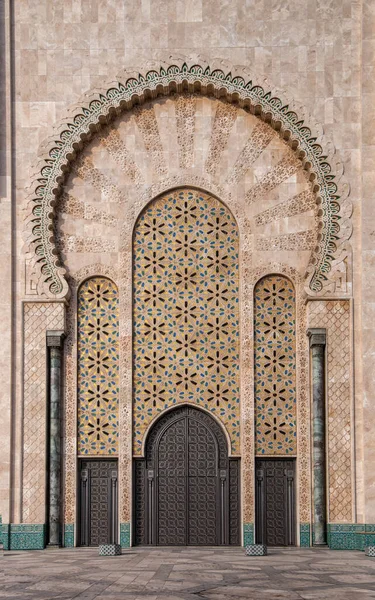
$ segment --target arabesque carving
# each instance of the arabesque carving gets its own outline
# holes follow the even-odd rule
[[[121,79],[109,85],[85,100],[72,112],[72,116],[46,146],[46,151],[34,183],[27,223],[28,236],[27,271],[31,284],[27,284],[28,293],[55,298],[65,297],[69,291],[64,269],[59,262],[53,235],[53,207],[71,163],[88,140],[105,124],[124,111],[132,109],[134,105],[161,96],[167,96],[175,93],[192,92],[224,98],[229,103],[247,110],[262,119],[275,129],[294,151],[310,176],[319,207],[319,233],[316,246],[312,253],[307,275],[307,290],[309,294],[321,294],[331,283],[331,274],[340,281],[340,274],[350,260],[350,250],[347,243],[351,233],[350,221],[351,207],[346,198],[349,191],[344,185],[338,190],[337,176],[333,173],[334,158],[329,159],[323,145],[321,132],[316,134],[305,123],[306,119],[302,109],[295,109],[290,102],[286,102],[271,92],[267,84],[255,85],[246,69],[238,68],[233,76],[228,67],[220,63],[220,69],[203,63],[190,65],[178,60],[171,64],[148,70],[145,74],[132,75],[125,73]]]

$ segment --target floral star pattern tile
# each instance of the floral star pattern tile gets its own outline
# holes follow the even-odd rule
[[[192,403],[208,410],[221,420],[228,432],[234,455],[240,451],[239,361],[238,250],[238,229],[233,217],[223,204],[209,195],[193,190],[176,191],[154,200],[142,214],[136,226],[134,240],[134,401],[134,454],[140,454],[145,431],[153,419],[164,410],[178,403]]]
[[[119,365],[119,325],[118,292],[116,286],[108,279],[101,277],[95,277],[85,281],[80,288],[78,298],[78,454],[83,455],[113,455],[118,453]]]
[[[287,278],[276,275],[270,275],[260,280],[255,289],[254,313],[255,325],[254,329],[255,379],[256,454],[261,455],[296,455],[296,369],[295,294],[293,286]]]

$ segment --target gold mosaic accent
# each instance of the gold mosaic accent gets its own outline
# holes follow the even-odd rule
[[[254,305],[255,402],[256,442],[256,454],[261,455],[292,455],[297,453],[296,424],[296,369],[295,292],[290,280],[278,275],[270,275],[262,279],[255,288]]]
[[[119,358],[119,340],[118,292],[116,287],[110,280],[100,277],[95,277],[84,282],[80,288],[78,298],[78,454],[83,455],[113,455],[118,453]]]
[[[178,190],[153,201],[142,214],[136,226],[134,238],[134,309],[134,454],[140,454],[145,431],[154,418],[167,408],[180,403],[192,403],[208,410],[222,421],[231,439],[232,453],[238,454],[240,447],[240,423],[239,380],[238,235],[237,226],[232,216],[222,203],[207,194],[192,190]]]

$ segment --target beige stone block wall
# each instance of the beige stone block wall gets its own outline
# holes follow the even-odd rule
[[[303,104],[312,113],[312,121],[321,124],[328,139],[335,144],[345,168],[345,176],[351,187],[351,198],[354,204],[353,224],[354,306],[354,339],[356,371],[356,414],[358,418],[356,449],[359,465],[357,471],[359,489],[366,487],[366,502],[375,505],[370,463],[374,459],[371,441],[371,404],[374,385],[370,365],[374,355],[371,329],[374,314],[370,282],[373,257],[371,247],[371,180],[374,172],[369,122],[374,107],[371,71],[373,60],[372,38],[374,34],[372,4],[352,0],[314,0],[304,3],[296,1],[248,0],[229,2],[225,0],[183,0],[177,3],[171,0],[115,0],[110,3],[93,0],[56,0],[52,2],[17,2],[14,6],[15,115],[16,135],[14,141],[16,171],[12,186],[16,199],[14,285],[18,296],[15,303],[16,335],[21,335],[22,314],[21,301],[25,293],[23,242],[22,236],[26,190],[31,180],[39,145],[66,114],[67,108],[91,89],[101,85],[126,67],[132,66],[137,70],[144,61],[165,59],[169,53],[184,55],[191,61],[203,54],[209,59],[224,59],[232,65],[245,64],[254,71],[254,82],[268,77],[271,87],[284,88],[288,96]],[[22,351],[19,343],[14,354],[13,385],[16,393],[15,428],[19,431],[22,402]],[[364,480],[361,475],[362,432],[360,418],[363,411],[368,428],[365,432]],[[375,522],[375,515],[364,508],[363,499],[358,498],[358,515],[368,522]],[[361,319],[364,323],[363,336],[365,368],[364,383],[366,394],[362,397],[361,350],[362,336]],[[361,194],[361,166],[364,174],[362,218],[360,212]],[[9,394],[4,394],[0,405],[9,411]],[[362,281],[361,244],[364,252],[366,275]],[[20,518],[19,503],[15,502],[15,520]],[[10,294],[10,278],[6,275],[6,288]],[[171,169],[175,168],[171,151],[169,162]],[[8,377],[9,365],[6,361],[4,379]],[[201,148],[207,142],[202,131]],[[134,136],[128,143],[138,143]],[[363,49],[363,71],[360,63]]]
[[[367,0],[363,2],[362,55],[362,206],[361,210],[362,290],[361,308],[362,312],[362,357],[357,357],[362,366],[363,382],[362,400],[363,412],[363,452],[359,456],[363,458],[364,520],[368,523],[375,523],[375,445],[374,441],[375,421],[374,398],[375,386],[374,382],[375,356],[375,219],[374,199],[375,179],[375,134],[374,130],[375,108],[375,7],[372,1]],[[361,464],[359,470],[361,475]]]
[[[12,405],[12,309],[12,285],[13,273],[11,256],[12,252],[12,198],[11,115],[10,94],[9,15],[8,8],[3,4],[0,8],[0,162],[0,336],[1,342],[0,365],[0,406],[1,410],[0,429],[0,512],[3,522],[9,522],[11,517],[10,494],[10,487],[15,484],[12,480],[12,431],[11,427]]]

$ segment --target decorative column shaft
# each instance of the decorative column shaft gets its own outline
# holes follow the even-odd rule
[[[313,541],[314,545],[326,545],[327,541],[326,531],[327,527],[326,492],[326,461],[325,438],[325,416],[326,412],[325,401],[325,359],[326,329],[309,329],[308,334],[310,341],[313,396],[312,408],[313,426],[313,464],[314,510],[314,530]]]
[[[47,331],[47,346],[49,349],[49,471],[48,475],[49,479],[48,484],[49,497],[48,508],[48,546],[57,546],[61,545],[61,437],[60,422],[61,386],[61,367],[64,332],[60,331]]]

